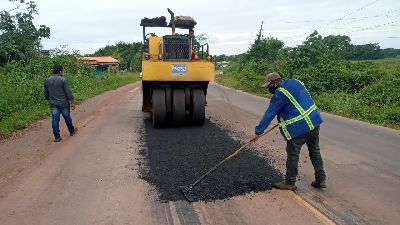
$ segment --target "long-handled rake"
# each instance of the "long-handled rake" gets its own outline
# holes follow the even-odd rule
[[[184,186],[180,188],[181,191],[185,197],[189,202],[191,202],[195,199],[192,199],[189,195],[189,194],[195,186],[207,176],[215,170],[221,165],[225,162],[231,159],[237,155],[247,146],[253,142],[250,140],[243,145],[233,153],[220,162],[207,172],[199,178],[193,183],[187,186]],[[262,134],[259,136],[261,137],[267,134],[277,127],[278,125],[278,124],[272,127]]]

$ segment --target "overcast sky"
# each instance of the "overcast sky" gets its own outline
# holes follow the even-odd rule
[[[142,41],[142,29],[139,25],[141,18],[146,17],[168,16],[167,7],[171,8],[176,15],[184,15],[191,16],[198,22],[194,33],[208,35],[212,54],[237,54],[245,52],[254,40],[260,28],[261,21],[264,21],[264,37],[275,37],[284,41],[286,46],[294,46],[301,43],[315,29],[324,36],[331,34],[337,35],[342,34],[350,36],[353,44],[379,43],[382,48],[400,48],[400,0],[270,0],[222,1],[212,0],[192,1],[154,0],[150,1],[120,0],[35,0],[40,12],[34,24],[45,24],[51,28],[51,38],[43,41],[44,47],[48,49],[66,45],[69,50],[78,50],[82,53],[92,53],[99,48],[119,41],[132,42]],[[6,0],[0,0],[0,9],[11,9],[12,5]]]

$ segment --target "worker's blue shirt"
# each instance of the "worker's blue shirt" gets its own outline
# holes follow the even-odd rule
[[[299,111],[284,93],[277,89],[271,99],[270,104],[260,122],[255,129],[255,133],[259,135],[263,133],[266,128],[268,127],[275,116],[278,116],[278,121],[282,116],[282,119],[287,120],[294,118],[300,115]],[[300,81],[292,79],[288,79],[281,81],[280,86],[287,90],[295,99],[304,110],[308,109],[315,104],[309,93],[305,87]],[[286,128],[291,137],[294,138],[298,136],[306,133],[310,131],[310,128],[305,119],[302,119],[286,126]],[[318,127],[323,121],[319,110],[315,108],[309,115],[311,121],[314,127]],[[288,140],[283,131],[281,126],[280,129],[283,137]]]

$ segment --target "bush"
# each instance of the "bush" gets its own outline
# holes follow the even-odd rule
[[[377,107],[385,105],[392,106],[400,106],[400,79],[396,79],[394,80],[382,80],[374,84],[370,85],[366,87],[360,92],[362,100],[363,100],[364,104],[371,106],[375,106]]]
[[[324,93],[316,97],[315,100],[317,103],[317,107],[320,109],[324,111],[334,112],[339,115],[343,115],[348,114],[350,108],[351,109],[356,108],[359,104],[359,103],[356,98],[351,95],[348,94],[343,92],[337,92],[335,93]]]
[[[400,108],[398,105],[397,107],[391,108],[389,108],[386,110],[384,112],[385,125],[396,127],[398,128],[400,123]]]

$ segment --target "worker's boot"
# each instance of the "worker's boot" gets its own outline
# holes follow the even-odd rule
[[[274,188],[282,190],[290,190],[294,191],[298,188],[293,184],[295,183],[290,183],[286,181],[282,181],[282,182],[275,183],[273,186]]]
[[[314,181],[311,183],[311,187],[312,186],[316,188],[327,188],[327,186],[325,182],[326,181]]]
[[[59,142],[63,139],[60,137],[56,138],[55,138],[54,142]]]

